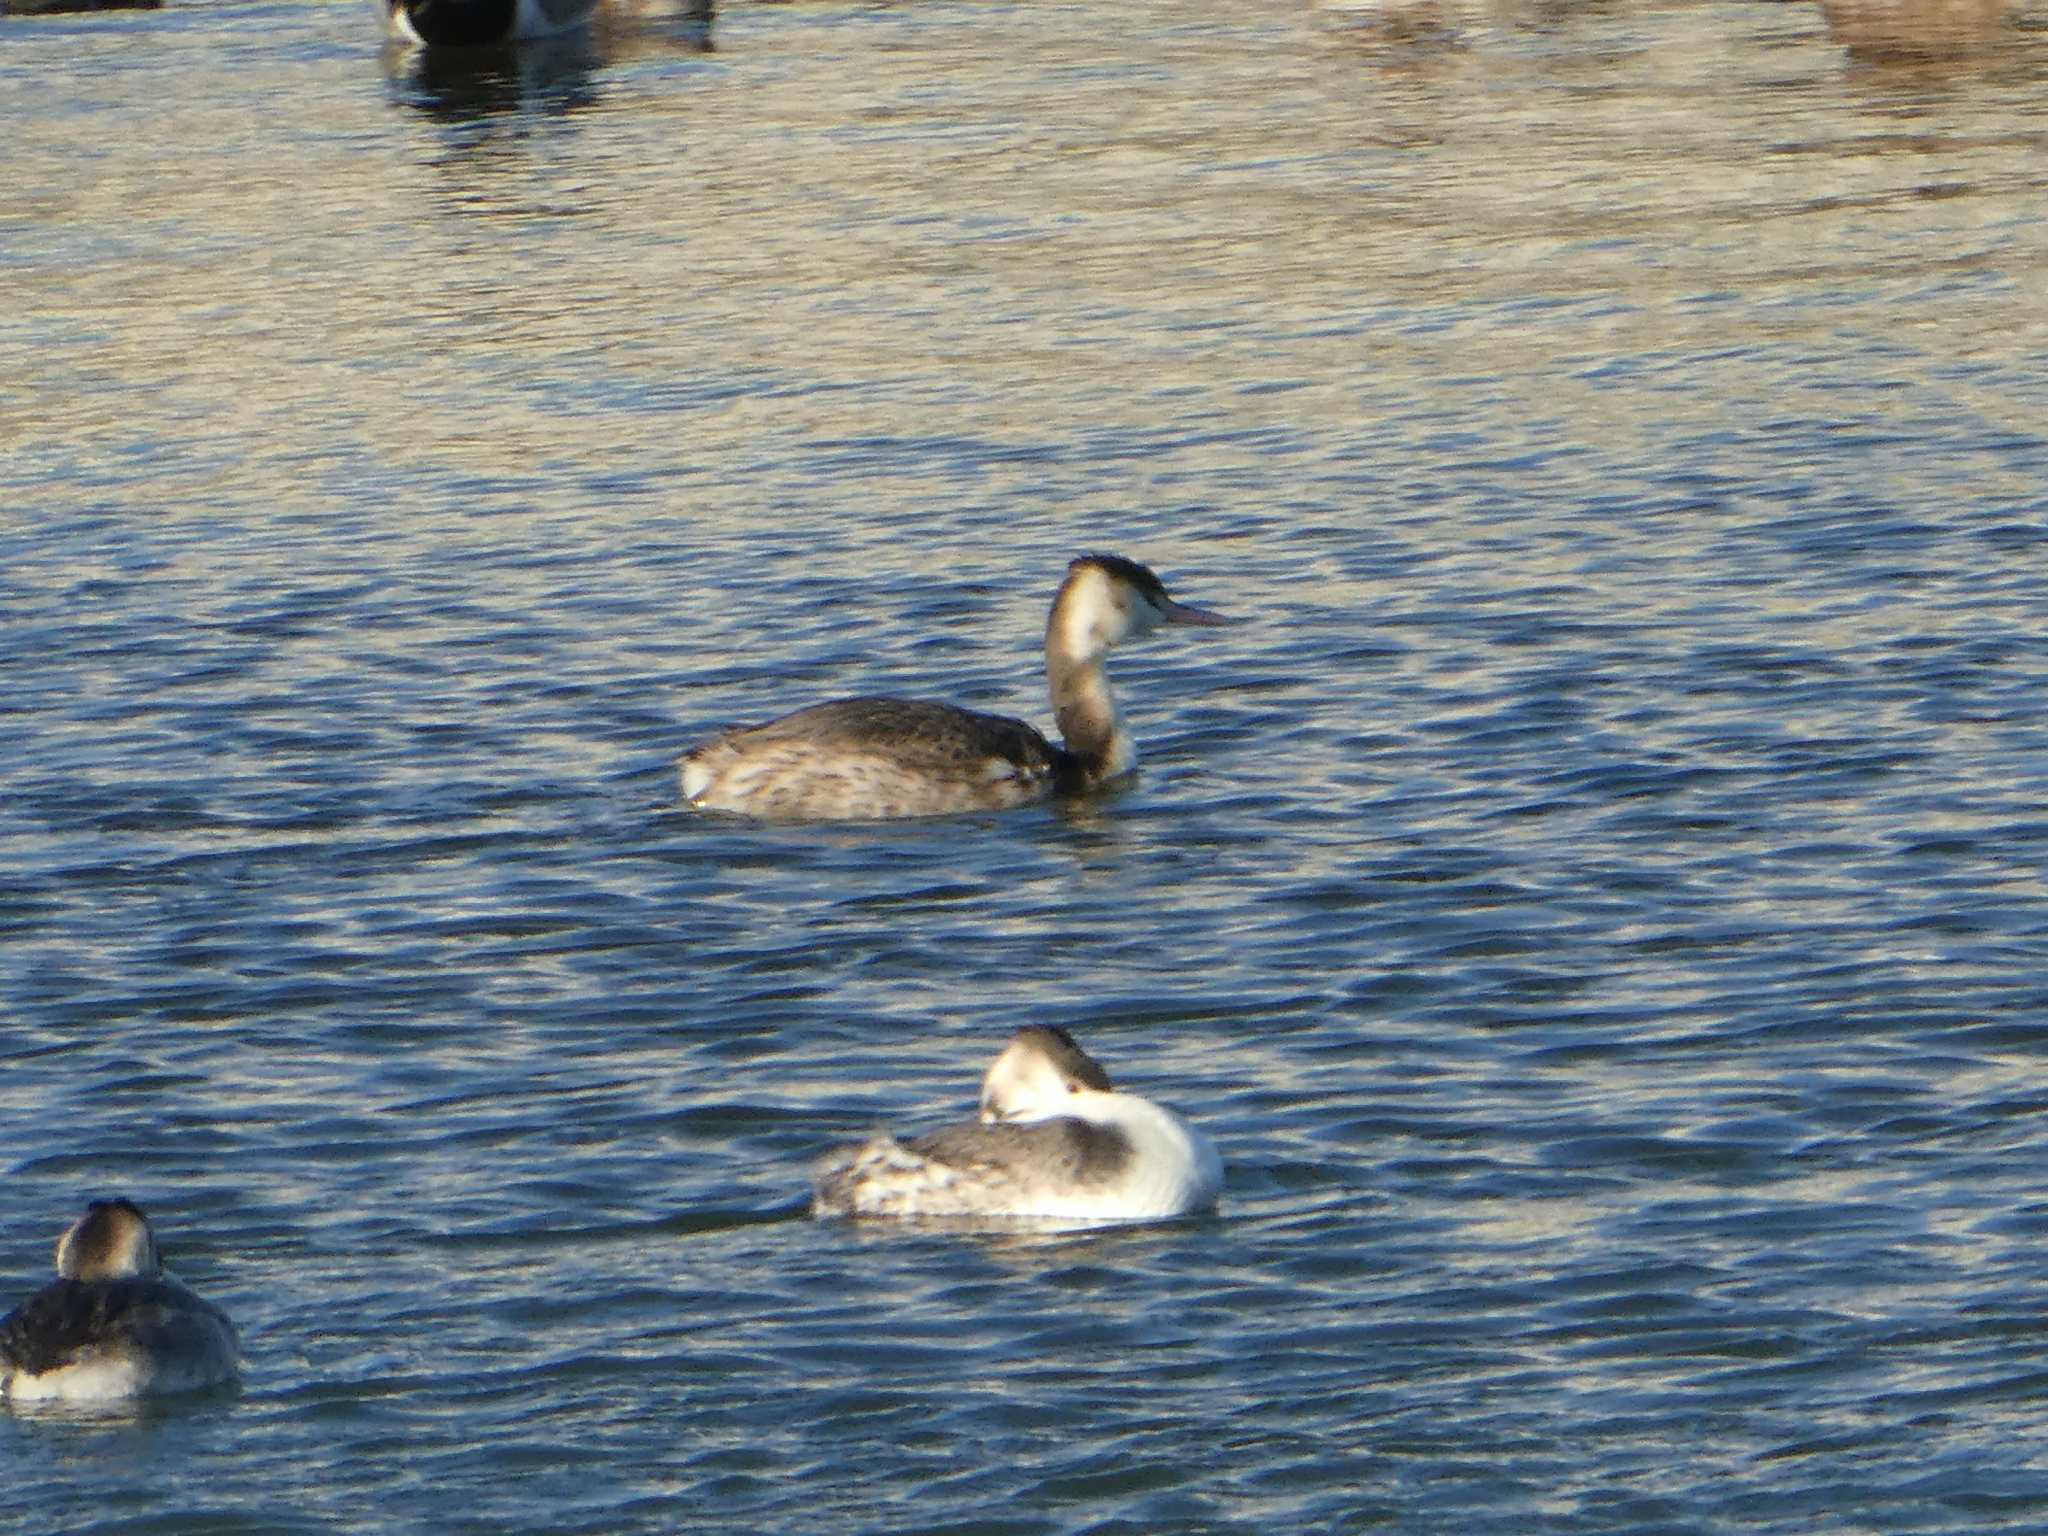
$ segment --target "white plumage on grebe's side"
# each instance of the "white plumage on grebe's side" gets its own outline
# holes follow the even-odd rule
[[[1078,793],[1131,770],[1137,752],[1117,713],[1102,662],[1118,642],[1165,625],[1212,626],[1233,622],[1216,613],[1174,601],[1152,570],[1119,556],[1089,555],[1072,560],[1047,619],[1045,653],[1050,692],[1063,744],[1055,746],[1027,722],[929,701],[877,696],[843,699],[800,710],[763,725],[734,729],[689,751],[680,760],[683,796],[694,807],[765,818],[854,819],[910,817],[1006,808],[1053,796]]]
[[[979,1120],[954,1124],[907,1142],[883,1135],[828,1157],[817,1169],[813,1210],[815,1216],[1021,1218],[1083,1223],[1168,1219],[1211,1207],[1221,1187],[1221,1164],[1211,1141],[1170,1109],[1113,1087],[1106,1073],[1062,1028],[1028,1027],[1018,1031],[984,1078]]]
[[[105,1404],[145,1394],[175,1392],[219,1385],[235,1377],[240,1363],[236,1332],[226,1314],[164,1271],[155,1237],[144,1213],[127,1199],[95,1200],[56,1244],[57,1278],[0,1321],[0,1396],[15,1405],[42,1403]]]

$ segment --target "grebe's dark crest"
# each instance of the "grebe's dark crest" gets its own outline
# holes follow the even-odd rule
[[[964,1218],[1076,1223],[1167,1219],[1213,1205],[1221,1184],[1221,1165],[1210,1141],[1170,1109],[1113,1087],[1107,1074],[1064,1030],[1032,1026],[1017,1033],[984,1076],[979,1120],[950,1125],[907,1142],[883,1135],[830,1156],[817,1170],[813,1209],[819,1216]]]
[[[770,818],[857,819],[928,815],[1004,808],[1059,794],[1079,793],[1131,769],[1136,750],[1118,715],[1102,663],[1120,640],[1165,626],[1214,626],[1230,623],[1220,614],[1175,601],[1154,571],[1118,555],[1084,555],[1071,562],[1048,615],[1044,645],[1047,676],[1062,743],[1056,746],[1026,722],[931,701],[879,696],[844,699],[803,709],[761,726],[736,729],[686,752],[680,763],[684,798],[695,807]]]

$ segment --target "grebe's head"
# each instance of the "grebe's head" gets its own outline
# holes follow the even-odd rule
[[[1219,613],[1174,601],[1155,572],[1138,563],[1115,555],[1084,555],[1071,562],[1048,619],[1048,644],[1077,659],[1095,660],[1126,637],[1148,634],[1162,625],[1219,626],[1235,622]]]
[[[139,1208],[124,1198],[91,1201],[84,1215],[60,1237],[56,1251],[56,1270],[61,1278],[91,1281],[154,1276],[162,1270],[159,1250],[147,1218]]]
[[[1070,1096],[1085,1090],[1114,1091],[1108,1075],[1062,1028],[1033,1026],[1019,1030],[986,1073],[981,1097],[980,1118],[985,1122],[1037,1120],[1063,1113]]]

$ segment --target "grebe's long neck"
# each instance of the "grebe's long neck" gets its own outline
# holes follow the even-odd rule
[[[1148,632],[1162,622],[1221,622],[1212,614],[1172,603],[1155,575],[1135,563],[1108,556],[1087,556],[1073,561],[1051,607],[1046,630],[1046,659],[1053,706],[1065,747],[1086,785],[1125,773],[1136,761],[1135,747],[1122,727],[1103,668],[1103,658],[1121,639]]]
[[[1093,562],[1074,561],[1054,600],[1047,621],[1045,650],[1052,704],[1065,748],[1075,760],[1085,783],[1094,784],[1130,769],[1135,759],[1135,748],[1123,730],[1103,667],[1103,656],[1131,630],[1130,611],[1103,570]]]
[[[1049,634],[1047,652],[1048,679],[1056,721],[1066,750],[1076,759],[1087,782],[1093,783],[1127,772],[1135,762],[1135,748],[1120,719],[1099,655],[1078,659],[1057,649]]]

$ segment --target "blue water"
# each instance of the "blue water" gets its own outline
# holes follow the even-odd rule
[[[82,1421],[0,1416],[5,1532],[1960,1532],[2048,1529],[2048,1150],[2048,709],[2047,38],[2032,17],[1914,58],[1804,4],[1438,6],[1411,24],[1290,4],[744,4],[703,24],[651,17],[516,62],[456,68],[382,50],[361,6],[229,2],[4,23],[0,341],[0,1281],[26,1295],[87,1197],[123,1192],[151,1210],[174,1269],[238,1318],[249,1361],[240,1393]],[[1113,667],[1144,767],[1091,802],[898,827],[759,828],[680,809],[672,758],[714,729],[848,692],[905,690],[1049,721],[1035,644],[1064,561],[1085,548],[1127,553],[1245,625],[1135,644]],[[1010,1029],[1066,1024],[1123,1084],[1176,1105],[1216,1138],[1228,1172],[1213,1218],[1081,1235],[978,1236],[813,1223],[801,1213],[812,1160],[851,1137],[957,1117]]]

